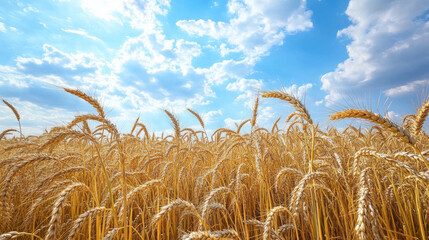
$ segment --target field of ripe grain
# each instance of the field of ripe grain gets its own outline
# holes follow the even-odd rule
[[[322,132],[299,100],[285,92],[267,92],[261,95],[264,101],[282,101],[294,107],[295,111],[287,119],[288,129],[279,129],[277,120],[270,129],[260,128],[256,126],[258,99],[255,103],[253,116],[234,129],[218,129],[212,134],[181,127],[174,115],[165,110],[174,127],[174,135],[158,137],[147,131],[146,127],[137,119],[130,134],[119,133],[115,125],[106,116],[97,100],[79,91],[64,89],[94,106],[97,113],[77,116],[67,126],[58,126],[39,136],[7,135],[22,128],[2,130],[0,138],[0,239],[188,239],[428,239],[429,233],[429,153],[429,139],[421,128],[429,111],[429,102],[424,103],[416,114],[406,116],[400,126],[381,116],[365,110],[352,109],[334,113],[330,119],[359,118],[374,123],[370,129],[360,129],[350,126],[341,131],[334,127]],[[239,133],[244,123],[251,126],[251,133]],[[196,112],[189,110],[198,120],[204,129],[204,122]],[[19,112],[4,100],[19,121]]]

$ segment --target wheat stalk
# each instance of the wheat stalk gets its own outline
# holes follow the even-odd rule
[[[19,126],[19,130],[21,138],[23,137],[22,132],[20,118],[20,116],[18,112],[14,106],[8,102],[6,100],[2,99],[3,103],[11,109],[15,116],[18,122]],[[1,141],[1,137],[0,139]]]
[[[254,107],[253,109],[253,113],[251,121],[251,126],[253,129],[256,124],[257,115],[258,111],[259,101],[259,97],[257,97],[255,101]]]
[[[192,110],[188,108],[187,109],[188,111],[196,117],[203,129],[205,129],[205,125],[203,120],[199,114]]]
[[[191,211],[195,213],[199,216],[198,212],[193,204],[187,201],[181,199],[177,199],[167,205],[162,207],[160,211],[153,217],[152,221],[152,225],[156,225],[162,218],[172,211],[176,209],[185,209]],[[201,220],[201,217],[198,218]]]
[[[302,113],[304,118],[308,123],[313,124],[313,122],[308,112],[308,111],[305,107],[305,105],[301,103],[298,99],[290,94],[284,92],[278,91],[272,91],[270,92],[266,92],[262,94],[263,99],[264,98],[275,98],[283,100],[288,102],[294,106],[298,112]]]
[[[49,223],[49,227],[47,233],[45,237],[45,240],[57,239],[57,235],[59,230],[60,230],[60,214],[61,208],[62,208],[67,196],[71,194],[73,191],[81,189],[89,190],[88,186],[82,183],[75,183],[71,185],[70,185],[65,189],[58,195],[51,213],[51,218]]]
[[[101,118],[105,118],[105,114],[103,109],[99,102],[94,98],[86,94],[79,90],[75,90],[66,88],[63,88],[64,90],[65,91],[82,99],[90,104],[98,113],[98,114]]]
[[[179,143],[180,139],[180,127],[179,122],[175,116],[167,110],[164,110],[164,111],[168,116],[172,122],[174,127],[176,141],[177,140]]]
[[[193,232],[189,234],[184,235],[181,240],[199,240],[218,239],[240,239],[240,238],[238,234],[235,230],[224,229],[226,230],[211,232],[213,231],[203,231]]]
[[[79,215],[79,217],[75,220],[73,222],[73,226],[68,236],[68,240],[72,240],[75,239],[78,232],[82,226],[85,221],[93,216],[103,212],[107,210],[106,209],[105,207],[97,207],[92,209],[91,209]]]
[[[429,98],[418,110],[415,116],[414,125],[412,130],[414,135],[417,136],[418,134],[421,130],[423,126],[425,120],[429,112]]]
[[[4,130],[1,134],[0,132],[0,139],[1,141],[3,137],[11,132],[18,131],[14,129],[6,129],[8,130]]]
[[[350,110],[345,110],[331,115],[329,119],[334,120],[349,118],[358,118],[366,120],[377,124],[381,126],[385,129],[391,132],[403,142],[408,143],[412,145],[415,143],[415,139],[410,136],[409,132],[403,129],[388,119],[384,118],[379,115],[367,110],[349,109]]]

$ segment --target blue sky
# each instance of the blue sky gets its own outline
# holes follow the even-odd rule
[[[21,114],[24,134],[36,134],[55,125],[67,123],[76,115],[94,111],[88,104],[60,90],[59,87],[78,88],[100,100],[108,116],[123,133],[129,131],[137,116],[152,132],[170,131],[171,125],[163,109],[171,110],[180,119],[182,127],[199,127],[198,123],[185,108],[190,108],[201,114],[209,131],[221,127],[235,128],[235,123],[251,117],[253,101],[262,91],[283,89],[294,94],[304,101],[314,120],[325,126],[331,124],[327,119],[330,113],[350,107],[365,107],[386,114],[395,121],[399,121],[403,115],[415,112],[415,108],[426,97],[429,79],[429,2],[425,0],[312,0],[308,1],[296,0],[176,0],[54,0],[32,1],[2,0],[0,7],[0,96],[13,104]],[[262,99],[257,125],[269,128],[278,117],[286,118],[293,110],[289,105],[274,100]],[[4,129],[17,127],[14,117],[5,105],[0,107],[0,126]]]

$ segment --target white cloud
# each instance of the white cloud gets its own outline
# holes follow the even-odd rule
[[[322,100],[317,101],[316,100],[315,105],[318,106],[324,103],[324,102],[323,98]]]
[[[393,111],[389,111],[386,113],[386,117],[394,122],[401,122],[402,118],[403,117],[399,114]]]
[[[284,91],[288,93],[292,94],[296,97],[298,98],[302,98],[306,96],[305,95],[308,89],[310,89],[312,86],[311,82],[306,84],[302,85],[298,87],[298,85],[294,84],[289,87],[285,88]]]
[[[167,14],[167,9],[170,5],[170,0],[93,0],[89,1],[82,1],[82,8],[94,15],[100,18],[107,20],[122,21],[117,16],[118,13],[130,21],[132,27],[146,31],[151,31],[161,24],[159,22],[156,18],[156,15],[163,15]]]
[[[182,39],[176,40],[168,40],[159,30],[151,33],[143,33],[137,37],[128,39],[123,45],[122,49],[120,51],[120,56],[116,61],[115,65],[120,68],[125,63],[129,61],[136,61],[150,73],[154,73],[167,70],[175,72],[181,72],[185,76],[192,67],[192,59],[201,54],[201,48],[199,44],[195,42],[186,41]]]
[[[23,135],[41,134],[44,128],[48,128],[61,125],[69,121],[73,118],[74,112],[62,108],[54,107],[49,107],[47,108],[36,104],[32,102],[21,100],[17,98],[10,98],[5,99],[12,104],[16,108],[19,113],[21,117],[21,121],[23,128]],[[0,103],[0,116],[4,116],[0,118],[0,125],[5,129],[11,128],[18,129],[18,125],[14,115],[9,108]]]
[[[74,76],[81,76],[83,75],[97,72],[104,64],[100,61],[90,54],[84,53],[69,54],[61,51],[51,45],[43,44],[44,56],[42,59],[36,58],[17,57],[17,68],[24,73],[36,76],[45,75]]]
[[[238,80],[227,85],[226,89],[230,91],[236,91],[240,93],[240,95],[236,98],[237,102],[239,100],[243,100],[246,102],[243,104],[249,108],[253,108],[253,100],[256,94],[262,90],[263,82],[262,80],[250,79],[242,78]]]
[[[272,123],[272,121],[274,118],[276,114],[275,113],[273,107],[269,106],[265,106],[268,104],[263,104],[259,106],[257,118],[257,124],[261,126],[268,126],[268,124]]]
[[[425,79],[427,80],[420,80],[414,81],[398,87],[391,88],[385,91],[386,96],[391,97],[393,97],[403,95],[409,93],[416,93],[418,89],[418,88],[423,89],[427,88],[428,85],[429,87],[429,79]]]
[[[208,80],[208,83],[212,85],[218,85],[223,83],[228,80],[235,79],[239,79],[251,74],[253,72],[254,62],[247,59],[245,59],[238,61],[230,59],[228,60],[224,60],[221,62],[214,63],[209,69],[200,70],[204,72]]]
[[[349,58],[338,65],[335,71],[326,74],[321,78],[323,90],[328,91],[325,102],[329,105],[348,96],[370,91],[382,91],[391,96],[408,91],[417,81],[429,78],[429,45],[427,41],[429,37],[429,19],[424,14],[429,8],[426,0],[413,0],[409,1],[401,0],[390,1],[384,0],[351,0],[346,12],[353,24],[338,32],[339,36],[349,37],[352,41],[347,47]]]
[[[43,58],[34,58],[18,57],[16,60],[16,67],[0,65],[0,85],[11,90],[22,91],[16,89],[30,88],[34,91],[40,91],[40,88],[49,84],[60,87],[69,87],[74,88],[78,87],[83,90],[89,90],[95,88],[106,88],[113,87],[112,83],[115,79],[108,75],[101,74],[101,69],[105,64],[89,54],[83,53],[65,53],[50,45],[46,44],[43,46],[44,54]]]
[[[226,128],[234,130],[236,129],[238,124],[239,124],[244,120],[239,119],[235,119],[228,118],[224,119],[224,122],[226,126]]]
[[[0,22],[0,32],[6,32],[6,29],[4,23]]]
[[[102,40],[94,36],[88,34],[85,30],[81,29],[60,29],[63,31],[69,33],[80,35],[93,40],[97,41],[101,41]],[[46,28],[46,24],[42,25]]]
[[[23,9],[23,10],[25,13],[32,12],[38,13],[40,11],[38,9],[31,6],[29,6]]]
[[[223,114],[222,110],[218,109],[220,110],[212,111],[210,111],[206,113],[201,114],[201,118],[202,118],[205,124],[207,124],[215,122],[217,118]]]
[[[179,20],[176,25],[191,34],[199,36],[207,36],[219,40],[225,40],[231,46],[222,45],[222,56],[231,52],[241,52],[252,58],[267,54],[268,50],[275,45],[281,45],[286,34],[307,30],[312,27],[311,16],[312,12],[306,10],[306,0],[293,0],[289,1],[283,0],[270,0],[266,1],[250,0],[230,0],[227,5],[228,11],[233,17],[229,22],[215,22],[211,20]]]
[[[9,85],[11,86],[23,88],[28,86],[27,79],[26,79],[24,74],[20,73],[15,67],[0,65],[0,86],[3,85]]]

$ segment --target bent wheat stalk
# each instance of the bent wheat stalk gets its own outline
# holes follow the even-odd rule
[[[3,103],[11,109],[15,116],[18,122],[19,126],[19,130],[21,138],[23,137],[22,132],[20,120],[20,116],[18,112],[14,106],[8,102],[6,100],[2,99]]]
[[[300,112],[304,114],[302,115],[307,122],[311,124],[313,124],[313,122],[308,111],[305,107],[305,105],[301,103],[298,99],[290,94],[280,91],[269,91],[271,92],[266,92],[262,94],[263,99],[264,98],[277,98],[288,102],[294,106],[298,112]]]
[[[101,118],[105,118],[105,114],[103,109],[99,102],[94,98],[86,94],[79,90],[75,90],[66,88],[62,88],[65,89],[63,90],[78,97],[82,99],[87,102],[95,108]]]
[[[367,110],[349,109],[330,115],[330,120],[336,120],[348,118],[358,118],[366,120],[379,125],[385,129],[391,132],[402,141],[410,144],[414,146],[415,140],[410,134],[410,133],[397,125],[390,120],[372,112]]]

